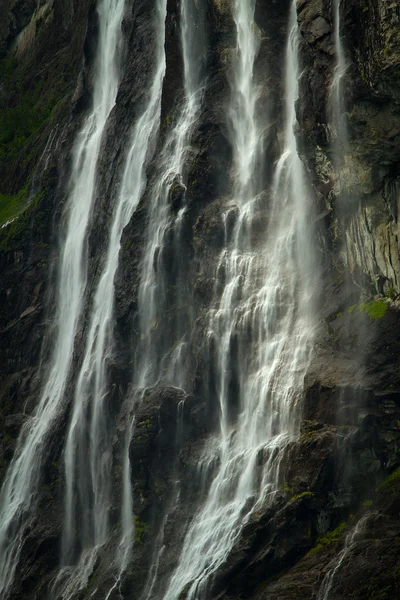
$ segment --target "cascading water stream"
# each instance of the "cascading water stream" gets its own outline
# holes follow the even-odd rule
[[[279,479],[279,467],[286,445],[298,435],[303,384],[311,353],[314,329],[312,298],[317,288],[317,270],[312,257],[312,210],[306,190],[302,164],[298,156],[294,128],[296,124],[295,103],[298,97],[297,18],[295,1],[292,6],[286,60],[286,81],[285,146],[276,168],[271,197],[271,214],[266,239],[253,241],[252,226],[259,197],[257,186],[257,160],[262,152],[261,139],[262,125],[257,114],[258,87],[253,79],[258,46],[254,16],[255,2],[235,1],[234,14],[237,30],[237,59],[232,80],[231,117],[236,181],[231,205],[226,214],[235,212],[236,223],[232,232],[226,227],[226,246],[221,255],[216,275],[214,306],[210,311],[207,336],[210,359],[217,365],[216,386],[220,411],[220,434],[216,442],[218,449],[217,472],[212,482],[205,502],[193,519],[186,535],[179,562],[165,594],[165,600],[177,600],[184,591],[189,600],[208,598],[213,575],[228,560],[229,554],[255,509],[260,509],[273,498]],[[207,454],[199,468],[203,471],[210,459]],[[217,461],[211,460],[214,469]]]
[[[181,35],[184,67],[184,97],[176,124],[167,138],[161,156],[157,180],[149,198],[149,224],[147,234],[147,244],[142,264],[139,291],[139,340],[134,369],[133,384],[132,409],[141,400],[145,388],[156,385],[162,378],[172,385],[183,388],[185,380],[185,368],[180,361],[181,350],[186,343],[182,338],[178,345],[173,343],[177,338],[186,336],[188,321],[184,321],[168,332],[170,336],[159,337],[157,330],[157,320],[162,317],[166,310],[166,281],[167,275],[163,269],[163,252],[167,233],[173,231],[176,236],[185,208],[184,202],[177,215],[172,213],[169,198],[170,191],[177,181],[183,186],[184,175],[183,171],[191,136],[199,114],[203,93],[203,86],[201,76],[202,67],[200,45],[203,24],[198,17],[202,9],[192,0],[182,0],[180,8]],[[129,427],[125,442],[123,473],[122,539],[121,544],[120,575],[124,571],[127,565],[134,534],[132,507],[129,448],[135,424],[134,419]],[[149,580],[148,585],[150,591],[152,586]],[[152,577],[152,570],[148,576]]]
[[[61,252],[59,270],[55,341],[47,377],[36,411],[23,428],[2,488],[0,500],[0,595],[4,599],[13,581],[23,541],[25,531],[33,515],[47,439],[63,406],[63,398],[70,369],[75,337],[82,306],[87,274],[86,235],[96,188],[96,173],[102,137],[110,111],[114,105],[119,81],[119,65],[121,52],[120,29],[125,0],[100,0],[98,7],[99,19],[99,37],[92,110],[85,122],[74,147],[69,196],[66,213],[66,231]]]
[[[336,133],[336,139],[335,143],[338,148],[336,150],[347,151],[348,137],[345,113],[344,82],[348,66],[342,41],[341,34],[341,20],[340,16],[341,0],[335,0],[335,13],[334,17],[335,37],[334,35],[335,43],[336,64],[334,70],[330,94],[330,99],[332,110],[332,123]]]
[[[183,357],[187,351],[187,338],[190,328],[190,315],[191,297],[181,298],[182,290],[186,285],[180,272],[180,265],[183,261],[179,244],[180,228],[186,209],[184,196],[186,187],[184,169],[192,133],[200,112],[204,88],[202,77],[204,46],[203,32],[204,20],[203,7],[192,0],[182,0],[180,7],[180,17],[184,75],[184,96],[177,120],[166,140],[160,159],[160,167],[150,200],[149,224],[147,234],[147,244],[141,270],[141,277],[139,289],[139,320],[140,342],[136,354],[134,379],[136,390],[155,385],[161,380],[165,383],[184,388],[186,381],[186,362]],[[168,293],[168,286],[173,287],[173,300],[178,306],[172,324],[168,325],[171,297]],[[177,186],[182,196],[180,204],[174,212],[171,206],[170,194]],[[166,245],[173,246],[172,252],[166,250]],[[161,319],[164,323],[159,327]]]
[[[106,542],[109,532],[108,514],[111,502],[112,457],[111,453],[113,429],[108,418],[107,365],[113,350],[114,279],[117,270],[122,234],[138,205],[146,185],[146,167],[153,154],[160,122],[162,87],[165,71],[164,34],[166,11],[166,0],[159,0],[156,11],[155,37],[157,41],[154,73],[145,110],[136,122],[131,139],[119,193],[115,203],[105,264],[95,294],[85,353],[75,392],[74,406],[66,444],[65,459],[66,485],[63,554],[65,564],[72,557],[77,543],[82,553],[74,577],[69,580],[65,594],[85,585],[94,565],[98,550]],[[124,570],[127,558],[124,532],[119,555],[115,566],[117,571]]]
[[[336,216],[339,224],[342,260],[348,266],[357,261],[361,264],[368,265],[370,272],[374,272],[373,260],[365,250],[370,245],[361,238],[363,234],[369,239],[372,235],[368,224],[365,228],[359,226],[364,220],[363,211],[356,213],[359,198],[359,177],[357,171],[354,167],[354,155],[351,155],[349,131],[346,112],[346,96],[345,92],[346,76],[349,65],[343,44],[341,10],[343,6],[341,0],[335,0],[334,7],[334,33],[336,64],[334,69],[329,98],[332,162],[336,177],[336,181],[334,190],[336,197]],[[360,340],[363,334],[360,330],[359,334]]]
[[[349,554],[355,547],[360,540],[360,538],[364,532],[368,520],[371,516],[372,513],[368,513],[359,520],[357,524],[346,537],[344,547],[337,557],[333,567],[329,570],[324,579],[318,593],[317,600],[329,600],[330,595],[334,582],[335,578],[343,563]]]

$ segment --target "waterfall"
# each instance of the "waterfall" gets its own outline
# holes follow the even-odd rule
[[[60,257],[56,317],[56,334],[47,377],[35,412],[23,428],[3,485],[0,498],[0,595],[4,598],[12,584],[20,553],[24,534],[34,514],[34,505],[40,481],[41,470],[49,436],[63,407],[64,394],[70,369],[75,337],[81,310],[87,275],[86,271],[87,263],[86,248],[87,230],[96,189],[96,173],[102,137],[110,111],[114,105],[119,81],[119,66],[121,51],[120,30],[124,7],[124,0],[100,0],[98,7],[99,19],[99,36],[93,96],[93,105],[74,146],[69,195],[65,216],[66,228]]]
[[[178,260],[180,227],[187,211],[185,195],[185,163],[189,149],[190,140],[200,112],[204,86],[202,79],[202,69],[204,12],[195,0],[183,0],[180,5],[180,18],[184,73],[184,95],[182,104],[179,108],[177,120],[167,137],[160,158],[160,163],[149,200],[149,214],[146,246],[142,263],[138,297],[139,303],[138,313],[139,339],[134,361],[133,388],[130,412],[134,411],[136,404],[141,401],[145,388],[159,384],[161,380],[177,387],[184,387],[186,376],[185,364],[182,358],[189,333],[188,315],[174,323],[167,331],[162,327],[162,336],[158,330],[158,319],[162,318],[167,310],[168,295],[166,290],[168,277],[163,264],[163,252],[171,234],[176,239],[174,261]],[[120,577],[127,566],[134,534],[132,507],[132,486],[130,472],[129,448],[135,424],[133,416],[125,441],[123,475],[122,536],[121,542]],[[183,191],[181,204],[175,212],[171,208],[170,193],[177,184]],[[181,282],[178,268],[175,273],[174,291]],[[146,586],[151,592],[153,581],[149,580]],[[154,578],[151,571],[148,577]],[[160,531],[159,540],[163,537]],[[158,572],[155,565],[153,571]]]
[[[333,566],[327,573],[318,592],[317,600],[329,600],[330,593],[334,582],[335,577],[344,561],[348,555],[354,548],[359,541],[360,536],[364,533],[368,519],[371,517],[372,513],[368,513],[362,517],[346,537],[344,547],[338,555]]]
[[[256,511],[272,501],[279,481],[279,467],[285,448],[299,433],[301,400],[304,376],[311,356],[314,327],[312,298],[317,289],[317,270],[312,257],[312,211],[305,183],[302,164],[298,156],[294,128],[296,124],[295,103],[298,97],[297,18],[295,1],[291,10],[286,58],[284,137],[284,146],[271,187],[269,227],[264,238],[255,240],[252,228],[261,200],[256,164],[262,153],[261,136],[265,126],[257,112],[259,88],[255,80],[254,68],[258,49],[258,35],[254,19],[255,1],[236,0],[233,5],[237,34],[237,44],[232,76],[229,114],[234,154],[234,181],[232,198],[225,211],[225,245],[217,265],[213,306],[210,310],[206,335],[209,359],[217,373],[215,386],[220,415],[220,433],[215,441],[217,462],[206,455],[198,468],[204,470],[210,462],[218,466],[205,501],[191,522],[184,541],[178,565],[169,582],[164,600],[177,600],[184,590],[188,600],[208,598],[213,575],[226,561],[244,526]],[[228,226],[233,216],[237,219],[233,229]]]
[[[335,192],[336,198],[336,213],[341,233],[341,252],[343,262],[348,265],[354,262],[354,255],[359,253],[358,262],[369,266],[371,272],[374,272],[374,265],[370,263],[369,257],[364,254],[363,245],[359,238],[359,215],[354,214],[359,198],[358,183],[358,175],[350,156],[350,144],[346,113],[345,92],[346,74],[349,66],[343,45],[341,33],[341,0],[335,0],[334,6],[334,34],[336,62],[333,72],[332,82],[329,96],[331,141],[332,161],[336,176]],[[368,226],[365,231],[368,238],[371,234]]]
[[[74,577],[81,588],[85,584],[93,568],[98,550],[106,541],[109,533],[108,513],[111,502],[112,458],[111,454],[113,430],[108,412],[107,364],[112,356],[113,344],[114,280],[117,269],[122,234],[138,205],[146,185],[146,167],[153,154],[160,123],[162,85],[165,73],[164,28],[166,13],[165,0],[159,0],[156,12],[155,37],[157,41],[154,74],[144,110],[134,126],[118,196],[114,206],[106,258],[95,294],[85,352],[75,391],[74,405],[66,443],[65,458],[66,487],[63,550],[64,563],[68,564],[77,545],[82,552]],[[72,578],[67,587],[68,594],[77,587]]]
[[[183,261],[180,244],[180,230],[187,209],[186,204],[185,162],[188,153],[191,136],[199,115],[204,88],[202,77],[202,60],[205,50],[203,46],[204,9],[193,0],[182,0],[180,7],[180,15],[184,78],[184,96],[177,120],[167,138],[160,157],[160,166],[150,199],[149,220],[146,248],[142,265],[139,292],[139,328],[141,340],[136,355],[134,379],[136,390],[157,384],[161,380],[165,383],[185,388],[186,373],[184,356],[187,350],[190,327],[190,308],[192,304],[189,292],[186,298],[182,297],[182,290],[187,287],[179,267]],[[171,207],[171,195],[176,189],[180,197],[177,207]],[[178,305],[173,318],[166,316],[174,302]],[[158,327],[162,319],[163,325]]]
[[[344,84],[344,80],[348,66],[343,46],[341,35],[341,20],[340,16],[341,0],[335,0],[335,13],[334,18],[335,36],[334,34],[335,44],[336,64],[334,70],[330,93],[330,97],[332,116],[332,124],[336,134],[336,142],[337,150],[343,152],[347,151],[348,139],[347,127],[345,113]]]

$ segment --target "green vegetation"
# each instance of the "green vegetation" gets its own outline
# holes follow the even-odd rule
[[[139,516],[134,514],[135,539],[136,543],[144,543],[145,538],[149,531],[149,527],[148,524],[141,520]]]
[[[42,99],[45,94],[45,81],[40,81],[33,91],[28,91],[18,94],[18,100],[14,106],[0,109],[0,156],[15,156],[29,138],[39,130],[47,121],[61,100],[52,96],[44,103]]]
[[[376,320],[381,318],[385,316],[387,312],[388,308],[387,303],[383,300],[376,300],[378,301],[373,301],[366,303],[361,303],[359,306],[359,311],[367,314],[371,319]]]
[[[62,71],[51,73],[48,79],[32,79],[32,75],[26,65],[19,65],[15,55],[10,55],[0,61],[0,79],[8,94],[0,101],[0,158],[15,158],[27,141],[42,128],[62,101],[67,90],[66,72]]]
[[[398,597],[398,593],[400,588],[400,563],[399,561],[393,570],[384,571],[380,574],[372,576],[368,583],[368,595],[367,600],[391,600]]]
[[[302,442],[309,442],[316,439],[319,435],[319,431],[316,429],[303,429],[301,432],[301,438],[300,438]]]
[[[386,294],[386,297],[392,300],[394,300],[395,299],[397,295],[393,286],[392,284]]]
[[[6,80],[10,79],[17,65],[17,61],[15,56],[14,55],[10,55],[10,56],[0,60],[0,77],[6,79]]]
[[[149,418],[149,419],[138,422],[137,427],[141,429],[145,429],[144,428],[148,429],[152,427],[152,418]]]
[[[27,205],[28,199],[29,186],[27,185],[16,194],[12,195],[0,194],[0,226],[19,215],[24,211]]]
[[[363,502],[363,507],[366,508],[370,508],[372,506],[373,502],[371,499],[368,499]]]
[[[377,320],[383,318],[386,314],[388,310],[388,305],[385,300],[373,300],[368,302],[364,302],[350,306],[348,310],[349,315],[353,314],[354,310],[358,307],[359,312],[366,314],[370,319]]]
[[[399,480],[400,480],[400,467],[393,472],[383,481],[376,487],[376,491],[379,492],[383,490],[385,488],[389,486],[393,483]]]
[[[384,49],[384,55],[387,59],[388,58],[392,55],[392,48],[390,44],[387,44]]]
[[[313,493],[309,491],[304,491],[306,492],[303,492],[293,496],[290,500],[293,501],[298,500],[302,498],[310,496],[314,496],[314,493]]]
[[[47,225],[47,220],[45,211],[39,211],[38,209],[44,197],[43,191],[32,198],[28,206],[23,206],[19,205],[20,209],[17,213],[20,217],[4,228],[0,230],[0,250],[5,251],[17,250],[19,245],[23,243],[23,239],[21,235],[26,230],[29,225],[35,228],[35,233],[39,237],[44,229]],[[15,199],[13,206],[15,207],[19,204]],[[4,208],[4,215],[8,211]],[[23,196],[21,196],[21,204],[23,200]]]
[[[332,544],[336,544],[339,540],[343,533],[346,528],[346,523],[342,522],[340,525],[333,530],[328,532],[317,539],[316,546],[310,550],[309,554],[311,555],[316,553],[322,549]]]

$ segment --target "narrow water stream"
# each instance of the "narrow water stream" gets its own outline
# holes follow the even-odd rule
[[[6,478],[3,484],[0,499],[0,595],[4,598],[12,583],[25,531],[34,515],[34,506],[41,477],[42,460],[52,428],[63,407],[64,394],[70,370],[76,333],[81,311],[87,276],[87,232],[96,190],[98,161],[102,138],[110,112],[114,105],[118,88],[121,67],[120,63],[121,51],[120,32],[125,0],[100,0],[98,4],[99,24],[99,35],[93,95],[93,106],[78,136],[73,152],[68,199],[64,222],[65,229],[62,234],[62,246],[59,265],[57,304],[55,320],[55,339],[47,375],[36,411],[23,427],[13,459],[8,469]]]

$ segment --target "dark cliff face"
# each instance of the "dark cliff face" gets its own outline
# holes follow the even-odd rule
[[[46,357],[45,335],[52,330],[45,323],[50,318],[55,294],[55,274],[52,268],[52,261],[58,250],[56,231],[65,198],[64,182],[68,172],[69,150],[80,122],[80,103],[86,95],[87,102],[91,94],[84,88],[84,81],[87,76],[87,56],[94,33],[88,30],[88,17],[93,8],[90,2],[41,3],[39,8],[35,2],[2,2],[0,119],[1,123],[0,162],[1,191],[0,196],[1,226],[10,221],[0,232],[1,258],[1,349],[2,427],[6,428],[2,444],[7,447],[6,460],[10,459],[14,439],[18,433],[18,427],[13,427],[12,433],[7,433],[6,421],[10,413],[22,413],[24,404],[36,395],[35,375],[42,349]],[[22,425],[23,420],[16,419],[14,423]]]
[[[400,330],[398,299],[400,288],[398,221],[400,146],[400,12],[397,2],[370,0],[341,2],[342,35],[348,63],[345,98],[349,145],[343,164],[334,165],[334,144],[329,118],[329,93],[335,66],[333,3],[328,0],[298,0],[301,75],[298,108],[300,154],[311,180],[318,217],[318,250],[324,263],[323,288],[319,301],[320,335],[306,381],[301,438],[287,447],[283,458],[284,472],[273,506],[253,514],[209,589],[209,598],[246,598],[280,600],[317,598],[325,576],[343,559],[328,598],[381,599],[400,597],[399,545],[400,459],[400,374],[398,368]],[[0,224],[19,216],[0,232],[0,365],[0,474],[3,478],[22,425],[35,406],[51,348],[57,281],[57,268],[72,144],[91,103],[93,61],[97,43],[97,15],[93,1],[36,2],[3,0],[0,9],[0,123]],[[214,266],[224,241],[222,207],[228,190],[232,157],[226,114],[229,85],[227,59],[236,41],[229,0],[209,0],[206,4],[204,69],[207,75],[204,105],[192,136],[190,160],[186,166],[187,187],[173,186],[169,202],[178,207],[185,193],[188,208],[182,245],[194,307],[190,383],[185,391],[159,386],[146,391],[129,449],[136,537],[133,555],[119,588],[110,598],[139,598],[149,590],[149,573],[159,552],[157,582],[150,597],[161,598],[181,551],[184,532],[201,500],[195,471],[203,449],[216,426],[216,410],[211,401],[212,365],[203,351],[204,312],[212,300]],[[110,418],[114,422],[112,531],[85,589],[72,598],[104,597],[115,580],[109,569],[118,547],[126,407],[132,375],[130,366],[137,348],[138,290],[149,215],[150,190],[157,177],[157,158],[176,117],[182,86],[182,50],[179,35],[179,1],[169,1],[166,24],[166,75],[163,89],[160,134],[147,174],[148,188],[123,235],[115,284],[115,352],[109,368]],[[123,24],[126,66],[103,143],[97,196],[88,243],[89,273],[84,313],[73,356],[75,369],[80,365],[94,288],[106,250],[109,220],[131,128],[148,99],[147,92],[153,72],[155,1],[127,2]],[[37,509],[22,548],[19,573],[11,595],[15,599],[52,598],[52,584],[58,572],[64,485],[62,454],[72,391],[66,394],[65,408],[49,440]],[[283,70],[290,1],[257,0],[255,18],[262,35],[254,75],[264,88],[259,109],[269,116],[260,180],[268,182],[282,146]],[[168,308],[158,323],[160,342],[180,309],[171,283]],[[166,249],[169,280],[174,281],[173,249]],[[363,518],[363,530],[356,545],[348,538]],[[260,210],[259,235],[265,232],[265,214]],[[348,268],[343,261],[344,247],[350,260]],[[181,482],[176,504],[176,481]]]

